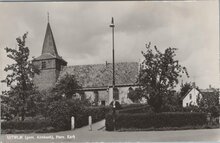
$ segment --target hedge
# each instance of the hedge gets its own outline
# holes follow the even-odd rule
[[[8,121],[2,122],[2,129],[4,130],[8,129],[23,130],[35,130],[44,129],[49,127],[53,127],[54,131],[68,130],[71,129],[71,117],[74,116],[75,118],[75,128],[79,128],[83,126],[88,125],[88,117],[92,115],[92,119],[93,123],[101,120],[105,118],[105,114],[109,112],[111,108],[107,106],[90,107],[86,107],[79,101],[73,100],[75,101],[56,101],[50,104],[50,106],[48,112],[48,117],[50,117],[46,120],[42,120],[14,121]]]
[[[116,115],[116,123],[115,125],[116,129],[120,129],[122,128],[127,129],[125,128],[145,129],[149,128],[174,127],[178,127],[191,126],[202,125],[206,124],[206,114],[202,113],[180,112],[165,112],[163,113],[159,113],[149,114],[143,113],[129,114],[125,113],[119,114]],[[111,131],[113,130],[113,119],[112,114],[107,114],[106,117],[106,130]]]
[[[47,121],[5,121],[1,123],[1,129],[4,130],[9,129],[24,130],[36,130],[48,127],[50,126],[50,123]]]
[[[75,100],[73,101],[59,101],[52,103],[49,112],[50,121],[53,128],[54,127],[57,131],[63,130],[67,130],[71,129],[71,117],[74,116],[75,120],[75,128],[79,128],[83,126],[88,125],[88,117],[91,116],[92,116],[93,123],[101,120],[105,118],[105,114],[110,111],[110,107],[106,106],[92,107],[86,107],[79,101]]]
[[[132,104],[123,104],[121,105],[123,109],[132,109],[133,108],[146,106],[146,104],[134,103]]]
[[[144,105],[146,106],[139,106],[132,108],[127,108],[117,111],[120,113],[144,113],[153,112],[150,106],[148,105]]]

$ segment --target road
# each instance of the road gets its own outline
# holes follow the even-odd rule
[[[100,127],[104,124],[104,120],[92,126],[94,130],[90,131],[89,132],[89,127],[84,127],[76,130],[70,131],[64,131],[55,133],[39,134],[18,134],[11,136],[13,135],[1,135],[1,139],[2,143],[33,143],[37,142],[46,143],[60,142],[64,143],[71,142],[162,142],[185,141],[183,142],[190,141],[200,141],[198,142],[204,141],[208,142],[209,141],[215,142],[220,141],[220,129],[204,129],[196,130],[162,131],[148,131],[126,132],[110,132],[106,131],[101,128]],[[13,139],[13,137],[17,137],[17,139]]]

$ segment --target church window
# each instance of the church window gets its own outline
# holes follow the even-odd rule
[[[98,91],[94,91],[94,96],[95,94],[94,101],[95,105],[98,105],[99,99],[99,95]]]
[[[130,86],[128,90],[130,91],[128,92],[130,92],[134,91],[133,90],[132,86],[131,88]]]
[[[119,92],[118,88],[114,87],[113,90],[113,97],[115,100],[119,100]]]
[[[45,69],[46,67],[46,62],[44,61],[42,61],[42,69]]]

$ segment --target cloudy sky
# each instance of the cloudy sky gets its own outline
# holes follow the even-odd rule
[[[31,52],[31,56],[39,56],[41,52],[47,23],[47,12],[50,12],[50,22],[54,36],[59,55],[63,57],[68,63],[68,65],[89,64],[105,63],[105,61],[111,62],[111,53],[112,49],[111,36],[111,30],[109,26],[112,16],[115,20],[115,52],[116,62],[136,61],[137,63],[142,58],[141,51],[145,51],[145,44],[149,42],[156,46],[162,51],[166,48],[171,47],[178,48],[177,57],[182,65],[187,67],[190,76],[189,80],[184,77],[183,81],[195,81],[200,88],[207,88],[210,84],[215,87],[219,87],[219,20],[218,1],[168,2],[75,2],[27,3],[0,3],[0,44],[1,72],[0,79],[4,78],[6,74],[3,69],[7,64],[12,62],[6,56],[4,49],[7,46],[12,48],[16,48],[16,38],[22,35],[26,32],[29,32],[28,37],[27,44]],[[1,89],[6,87],[1,84]]]

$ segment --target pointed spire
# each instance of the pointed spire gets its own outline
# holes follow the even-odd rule
[[[58,56],[58,53],[56,47],[55,42],[52,31],[50,26],[49,19],[49,14],[48,17],[48,22],[45,36],[43,45],[42,54],[42,55],[46,53],[52,54],[54,56]]]

